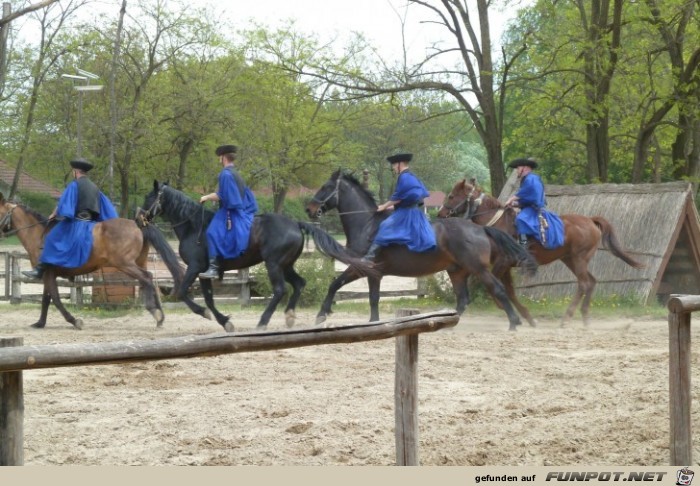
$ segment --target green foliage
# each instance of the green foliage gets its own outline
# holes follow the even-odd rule
[[[49,216],[56,206],[57,202],[54,198],[44,193],[28,192],[22,192],[24,191],[18,193],[18,200],[30,208],[47,217]]]
[[[305,207],[306,201],[302,198],[285,198],[281,213],[294,220],[303,221],[307,221],[308,218],[305,212]],[[258,195],[256,198],[258,205],[259,213],[270,213],[274,212],[274,204],[272,196]]]
[[[332,259],[327,258],[314,255],[311,257],[303,257],[298,260],[295,265],[295,269],[300,276],[306,280],[306,286],[302,292],[299,302],[299,306],[306,306],[319,305],[323,300],[330,284],[336,276]],[[272,286],[270,282],[264,265],[258,265],[251,268],[251,275],[256,279],[251,289],[257,294],[263,296],[271,296],[273,293]],[[286,292],[279,306],[281,306],[287,303],[292,290],[290,285],[286,283]]]

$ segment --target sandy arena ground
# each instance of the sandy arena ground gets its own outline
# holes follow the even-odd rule
[[[25,465],[391,465],[395,462],[394,427],[394,341],[387,340],[367,343],[322,346],[206,358],[25,371]],[[588,330],[578,322],[562,330],[555,321],[541,321],[538,328],[521,327],[518,332],[508,332],[506,317],[475,315],[467,311],[456,328],[419,336],[419,392],[420,464],[425,465],[667,465],[669,460],[668,371],[668,327],[665,319],[595,321]],[[155,339],[181,335],[219,332],[219,325],[183,311],[168,311],[163,329],[157,330],[150,315],[138,309],[122,317],[102,318],[84,316],[85,330],[76,331],[52,308],[44,331],[27,327],[38,318],[39,307],[2,305],[2,336],[23,336],[25,344],[42,344]],[[233,321],[238,331],[254,328],[259,311],[236,311]],[[366,322],[368,315],[332,314],[332,325]],[[297,327],[313,324],[315,310],[299,311]],[[276,313],[269,328],[284,328],[283,313]],[[697,406],[692,421],[699,424]],[[700,457],[696,438],[694,456]],[[692,359],[697,370],[697,352]]]

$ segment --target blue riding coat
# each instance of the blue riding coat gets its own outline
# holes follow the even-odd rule
[[[209,225],[207,231],[209,258],[221,257],[225,259],[230,259],[238,257],[248,248],[250,233],[255,213],[259,210],[254,195],[231,166],[227,166],[219,173],[217,194],[220,200],[220,206]]]
[[[66,268],[78,268],[85,264],[89,258],[93,244],[93,228],[97,222],[104,221],[118,217],[118,213],[109,198],[101,192],[99,192],[100,211],[94,220],[86,220],[75,218],[78,210],[78,181],[74,180],[66,188],[59,199],[57,207],[56,216],[64,218],[46,235],[40,261],[45,264],[50,264]]]
[[[515,222],[518,233],[532,236],[547,249],[553,249],[562,246],[564,242],[564,225],[559,216],[545,209],[546,204],[544,186],[539,176],[534,173],[528,173],[521,181],[520,187],[516,194],[518,198],[518,204],[521,210],[517,216]],[[539,217],[540,213],[546,222],[547,227],[544,231],[546,241],[542,241],[541,225]]]
[[[427,217],[419,205],[429,194],[422,182],[410,171],[406,170],[399,174],[395,191],[390,200],[400,202],[394,206],[395,210],[389,217],[380,223],[374,242],[382,247],[392,244],[406,245],[410,251],[423,252],[436,248],[436,240],[434,231]]]

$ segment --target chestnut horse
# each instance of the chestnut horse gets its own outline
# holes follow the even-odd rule
[[[571,319],[580,301],[583,321],[586,326],[590,323],[589,314],[590,303],[596,283],[594,276],[589,272],[588,265],[601,243],[615,256],[634,268],[644,268],[643,264],[637,261],[624,250],[616,237],[613,227],[605,218],[598,216],[591,217],[575,214],[564,214],[560,216],[564,224],[565,237],[563,246],[555,249],[545,249],[537,240],[529,240],[529,250],[539,265],[544,265],[560,259],[572,271],[578,282],[577,290],[561,321],[562,326],[566,325]],[[510,207],[506,207],[496,198],[482,192],[472,179],[470,184],[464,179],[455,184],[438,213],[438,217],[460,216],[478,224],[496,227],[516,236],[515,224],[516,210]],[[494,272],[502,280],[510,298],[522,316],[534,327],[535,322],[527,308],[520,303],[515,294],[510,267],[501,272]]]
[[[493,228],[483,227],[464,220],[454,218],[449,220],[439,220],[433,223],[437,244],[436,249],[420,253],[412,252],[402,245],[390,245],[379,250],[375,262],[379,275],[368,276],[370,310],[370,321],[379,320],[378,304],[381,278],[385,275],[416,277],[429,275],[446,270],[451,281],[457,301],[456,310],[460,314],[465,310],[468,300],[467,278],[472,274],[477,275],[491,295],[508,316],[511,331],[520,323],[520,319],[508,299],[503,285],[489,270],[492,245],[508,258],[521,263],[524,267],[532,272],[536,270],[534,259],[505,232]],[[377,213],[377,205],[372,194],[361,186],[355,177],[338,169],[318,191],[305,209],[310,218],[315,218],[334,208],[339,211],[349,249],[360,255],[367,251],[382,219],[388,216],[387,212]],[[362,277],[353,268],[349,268],[332,282],[316,320],[317,324],[324,322],[331,309],[335,294],[343,286]]]
[[[116,218],[94,224],[93,233],[93,246],[88,260],[83,266],[76,268],[65,268],[47,265],[43,275],[43,292],[40,319],[30,327],[45,328],[49,304],[52,300],[65,319],[78,329],[82,328],[83,321],[69,313],[61,302],[56,281],[57,277],[71,278],[77,275],[84,275],[103,267],[115,267],[139,282],[145,306],[155,319],[157,327],[161,327],[164,317],[159,297],[150,273],[147,269],[147,261],[150,245],[156,249],[172,274],[177,288],[182,277],[182,271],[176,255],[160,231],[154,227],[139,228],[134,220]],[[39,260],[44,234],[54,226],[55,220],[50,221],[36,212],[22,205],[6,201],[0,192],[0,235],[16,234],[29,256],[32,266],[36,266]]]

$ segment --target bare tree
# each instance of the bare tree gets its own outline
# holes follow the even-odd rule
[[[499,193],[505,182],[502,150],[503,128],[503,119],[508,73],[516,59],[525,52],[526,44],[506,55],[505,49],[501,51],[502,58],[497,65],[492,56],[493,48],[490,29],[489,10],[492,4],[492,0],[409,0],[409,5],[415,5],[430,13],[431,18],[424,21],[444,29],[453,42],[448,45],[434,44],[425,59],[414,65],[408,67],[405,54],[403,67],[390,68],[385,62],[381,74],[359,74],[357,68],[341,64],[318,63],[311,69],[297,69],[298,72],[319,77],[344,89],[347,99],[365,96],[392,95],[418,90],[445,93],[457,101],[461,110],[467,114],[485,147],[490,175],[492,192]],[[449,63],[456,63],[456,68],[446,67]],[[476,14],[468,7],[476,5]]]
[[[12,198],[17,192],[20,176],[24,165],[27,148],[29,144],[34,123],[34,115],[42,84],[47,74],[50,70],[67,51],[65,47],[56,46],[56,39],[67,19],[79,8],[85,4],[84,0],[71,1],[59,4],[57,9],[52,6],[46,7],[37,15],[41,29],[37,57],[32,70],[32,84],[27,108],[23,134],[20,144],[20,150],[16,169],[10,191],[9,197]]]

